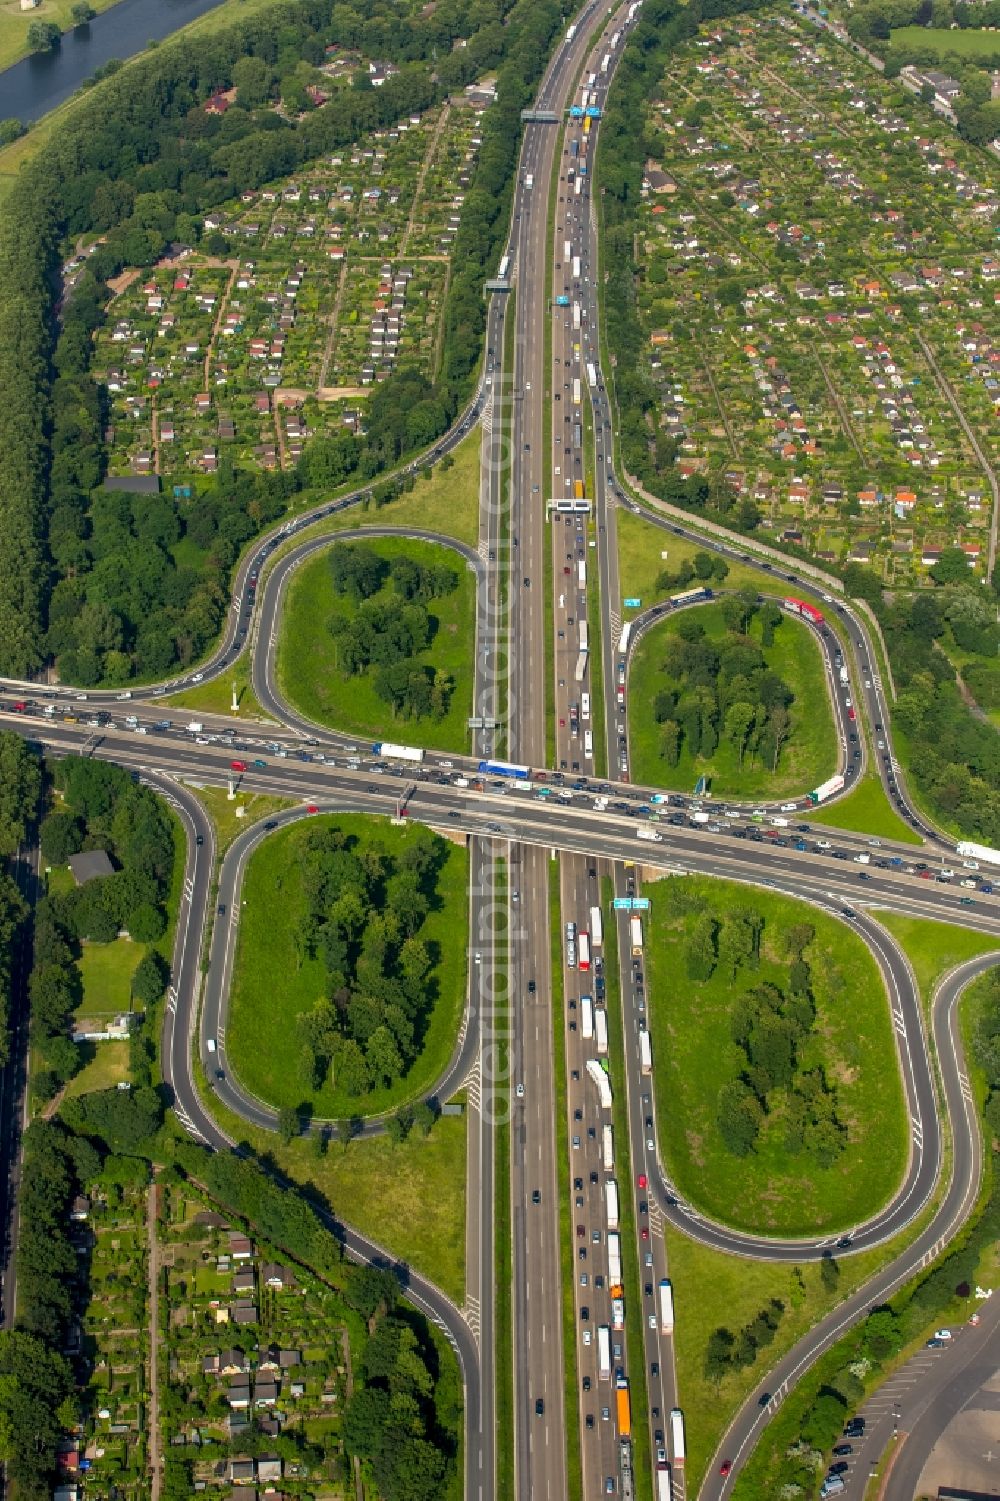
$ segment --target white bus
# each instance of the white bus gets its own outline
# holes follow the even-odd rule
[[[573,401],[575,405],[579,406],[581,402],[581,383],[578,377],[573,380]]]
[[[674,1327],[674,1305],[672,1289],[672,1285],[669,1278],[662,1278],[659,1283],[659,1312],[660,1332],[665,1335],[672,1334]]]
[[[649,1075],[652,1070],[651,1045],[648,1031],[640,1031],[639,1038],[640,1067],[642,1075]]]
[[[584,730],[584,755],[586,759],[593,759],[593,735],[591,730]]]
[[[592,1040],[594,1032],[594,1011],[592,998],[588,995],[584,995],[580,1000],[581,1021],[581,1037],[585,1040]]]
[[[591,943],[594,948],[600,948],[603,943],[603,918],[601,906],[591,906],[590,911],[590,933]]]
[[[590,694],[584,691],[581,695],[581,717],[584,719],[590,719]]]
[[[578,589],[585,590],[587,583],[587,566],[585,560],[581,559],[578,562],[577,574],[578,580]]]
[[[579,197],[582,193],[583,183],[583,178],[577,177],[575,184],[575,195]]]
[[[597,387],[597,377],[596,368],[593,362],[586,362],[586,373],[588,384],[592,390]]]
[[[629,920],[630,934],[630,943],[632,956],[637,957],[641,955],[643,950],[643,935],[641,918],[634,916]]]
[[[578,621],[579,643],[579,647],[581,651],[589,651],[589,635],[588,622],[582,619]]]
[[[581,261],[579,255],[575,255],[572,260],[572,275],[574,279],[579,280],[581,272]]]
[[[588,655],[588,651],[581,651],[578,655],[574,674],[575,680],[578,684],[582,683],[585,678],[587,669]],[[590,698],[585,693],[582,698]]]

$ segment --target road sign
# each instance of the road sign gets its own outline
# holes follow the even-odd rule
[[[623,604],[625,608],[641,608],[641,598],[630,597],[624,599]]]
[[[628,897],[623,898],[615,897],[613,901],[614,910],[631,910],[632,904],[632,899]]]
[[[634,910],[647,911],[650,907],[650,899],[643,897],[637,897],[632,900],[632,906]]]

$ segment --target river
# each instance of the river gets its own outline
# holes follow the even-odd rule
[[[149,41],[164,39],[180,27],[216,6],[220,0],[123,0],[87,24],[65,33],[51,53],[31,55],[0,74],[0,119],[14,117],[26,124],[37,120],[70,97],[98,68],[113,58],[125,60],[144,50]]]

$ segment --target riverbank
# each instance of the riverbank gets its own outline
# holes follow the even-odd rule
[[[19,0],[4,0],[0,7],[0,74],[31,53],[27,41],[29,27],[36,21],[54,23],[64,34],[74,29],[72,11],[75,0],[42,0],[33,10],[21,11]],[[87,0],[92,9],[100,14],[121,0]],[[8,118],[9,112],[0,105],[0,117]]]
[[[89,91],[79,92],[85,81],[109,56],[129,51],[127,62],[145,53],[158,23],[162,28],[167,13],[159,0],[95,0],[95,5],[115,6],[113,47],[104,57],[94,53],[94,61],[81,72],[71,95],[31,125],[26,135],[0,151],[0,210],[23,163],[36,155],[75,108],[80,98],[89,98]],[[206,36],[270,7],[277,0],[207,0],[211,7],[187,22],[165,31],[162,38],[164,44],[180,36]],[[149,15],[137,31],[138,39],[130,49],[122,44],[123,20],[138,7],[143,14],[148,6]],[[30,112],[18,107],[13,87],[3,94],[0,117],[30,118]],[[11,84],[19,70],[31,67],[37,62],[44,65],[46,59],[27,59],[8,72]],[[43,6],[27,14],[29,18],[40,16],[46,4],[61,4],[63,0],[43,0]],[[62,43],[63,48],[75,46],[79,33],[73,31]],[[169,8],[176,15],[184,15],[183,2]],[[0,13],[5,15],[12,0],[1,0]],[[89,30],[96,32],[100,24],[100,17]]]

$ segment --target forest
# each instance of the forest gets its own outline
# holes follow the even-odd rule
[[[768,667],[765,652],[783,618],[776,604],[759,604],[753,592],[722,596],[718,605],[729,631],[721,641],[709,638],[697,613],[689,612],[677,618],[676,630],[667,637],[660,666],[668,682],[657,693],[653,703],[653,717],[660,726],[660,754],[669,766],[676,766],[683,748],[693,757],[710,758],[724,739],[734,747],[741,768],[746,758],[776,772],[782,751],[792,733],[793,690]],[[762,640],[760,645],[745,634],[754,614],[762,621]]]
[[[275,6],[206,38],[174,40],[107,78],[75,110],[16,180],[0,228],[0,372],[6,397],[0,422],[0,671],[23,676],[54,653],[67,680],[120,682],[137,674],[155,676],[204,652],[226,608],[228,574],[241,545],[280,514],[298,489],[356,480],[365,485],[417,444],[426,444],[446,429],[468,392],[486,327],[482,284],[505,238],[522,109],[529,101],[562,18],[553,0],[444,0],[431,11],[373,0],[354,7],[303,0]],[[436,384],[403,368],[374,393],[364,440],[338,439],[304,452],[300,472],[262,478],[221,471],[207,494],[207,520],[180,500],[138,517],[131,501],[94,496],[104,473],[102,400],[89,375],[92,332],[103,319],[110,279],[124,267],[152,266],[173,241],[197,245],[206,211],[378,126],[426,108],[491,68],[497,75],[497,101],[484,118],[480,151],[455,245]],[[383,87],[341,90],[322,107],[288,118],[267,107],[274,92],[292,86],[299,62],[321,62],[328,42],[371,49],[401,68]],[[69,300],[55,319],[59,262],[67,246],[94,234],[103,238]],[[169,550],[189,529],[207,555],[203,569],[179,568]],[[204,100],[235,81],[242,97],[222,117],[205,113]]]
[[[300,1081],[307,1090],[316,1091],[331,1072],[336,1085],[354,1097],[389,1085],[405,1073],[421,1049],[425,1027],[436,998],[438,957],[420,937],[425,918],[437,901],[437,881],[448,847],[437,835],[424,834],[394,857],[375,847],[359,848],[357,841],[335,828],[312,831],[297,873],[308,905],[297,940],[304,956],[322,959],[327,975],[327,992],[298,1021],[301,1040]]]

